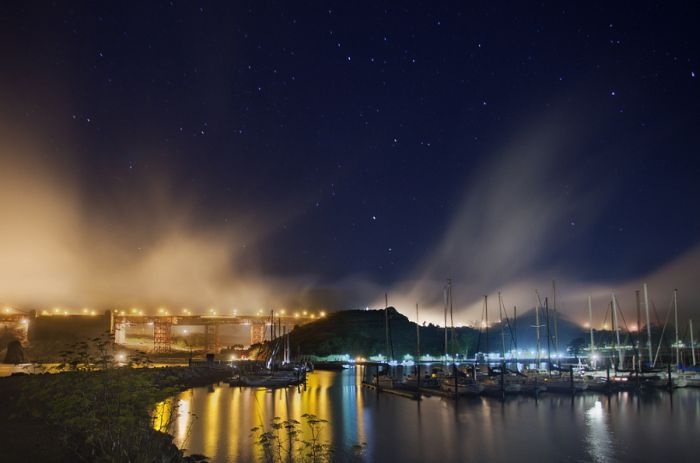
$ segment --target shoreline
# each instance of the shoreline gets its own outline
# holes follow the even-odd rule
[[[51,397],[51,391],[60,390],[62,383],[75,380],[95,379],[106,372],[105,371],[69,372],[0,377],[0,429],[5,430],[0,435],[0,447],[8,461],[38,461],[50,463],[64,461],[70,457],[57,435],[56,428],[40,417],[33,416],[20,406],[26,398],[26,387],[41,388]],[[171,366],[133,369],[123,368],[129,373],[151,385],[159,392],[164,392],[169,399],[184,390],[217,383],[231,376],[233,368],[221,366],[201,366]],[[159,440],[162,452],[172,457],[172,461],[188,461],[188,457],[172,443],[172,435],[153,430]],[[141,406],[151,409],[155,407],[156,403],[142,403]],[[34,403],[39,409],[46,408],[46,403]]]

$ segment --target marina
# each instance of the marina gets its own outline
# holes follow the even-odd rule
[[[700,391],[689,388],[678,389],[671,394],[664,390],[652,389],[635,394],[623,391],[607,395],[586,391],[577,395],[544,393],[537,398],[525,395],[506,396],[505,400],[487,396],[464,397],[457,401],[445,397],[438,391],[427,391],[419,402],[361,386],[365,366],[358,366],[339,372],[317,370],[309,374],[305,385],[279,389],[232,387],[224,383],[209,387],[189,389],[177,396],[182,414],[177,419],[174,436],[191,452],[210,455],[213,463],[252,460],[256,449],[250,445],[250,429],[276,416],[299,419],[303,413],[311,413],[330,422],[323,430],[323,438],[328,440],[340,456],[354,443],[366,443],[364,461],[438,461],[455,462],[464,460],[537,462],[546,461],[608,462],[625,461],[692,461],[696,454],[695,441],[700,422]]]

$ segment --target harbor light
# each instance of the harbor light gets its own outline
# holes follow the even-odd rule
[[[320,313],[320,317],[324,317],[326,316],[326,312],[325,311],[321,311]]]

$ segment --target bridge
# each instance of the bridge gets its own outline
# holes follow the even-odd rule
[[[173,314],[162,308],[153,313],[148,313],[140,309],[97,311],[93,309],[57,308],[46,310],[25,310],[14,307],[6,306],[0,310],[0,326],[14,330],[24,343],[28,339],[52,338],[56,335],[70,334],[91,337],[104,333],[108,330],[114,337],[115,344],[126,345],[126,333],[128,327],[141,327],[150,332],[152,326],[153,345],[152,352],[165,353],[173,351],[173,339],[172,330],[174,326],[204,326],[204,347],[207,352],[220,352],[221,348],[219,333],[221,326],[234,325],[248,326],[250,331],[250,345],[281,336],[297,325],[302,325],[324,317],[326,312],[303,310],[296,311],[272,310],[266,314],[260,309],[254,314],[238,314],[236,310],[230,315],[220,315],[213,308],[204,314],[194,314],[190,309],[183,309],[181,314]]]
[[[277,338],[289,331],[296,325],[301,325],[325,317],[325,312],[311,313],[304,311],[289,315],[280,311],[271,311],[270,315],[263,315],[260,311],[254,315],[196,315],[189,313],[178,315],[171,315],[167,313],[162,313],[155,315],[144,315],[137,313],[119,312],[114,316],[113,331],[116,344],[125,344],[127,327],[132,326],[145,325],[153,327],[154,352],[163,353],[172,351],[172,326],[203,326],[205,338],[205,351],[218,353],[221,349],[219,338],[219,330],[221,326],[230,325],[242,325],[250,327],[250,345]]]

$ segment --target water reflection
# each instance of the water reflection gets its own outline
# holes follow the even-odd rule
[[[587,451],[594,462],[605,462],[610,461],[613,452],[612,437],[602,403],[597,399],[593,406],[586,411],[585,424],[586,422],[586,434],[585,438]]]
[[[487,398],[454,401],[433,397],[417,402],[364,389],[360,386],[361,370],[357,368],[340,373],[319,371],[309,375],[307,387],[273,390],[230,387],[224,383],[211,389],[197,388],[184,392],[177,397],[179,411],[172,432],[177,443],[193,453],[202,453],[211,457],[214,463],[255,460],[256,452],[249,432],[252,427],[269,423],[273,417],[300,420],[303,413],[311,413],[330,421],[321,438],[330,440],[338,456],[355,443],[367,442],[365,461],[517,461],[524,463],[547,461],[593,462],[670,460],[689,461],[694,455],[695,434],[700,427],[700,390],[675,391],[672,410],[667,392],[655,392],[642,396],[620,394],[608,399],[601,395],[587,394],[575,397],[545,394],[537,401],[528,397],[513,397],[503,401]],[[169,412],[167,404],[161,404],[156,411],[166,417]]]

